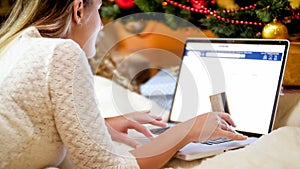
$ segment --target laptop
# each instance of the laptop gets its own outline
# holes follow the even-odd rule
[[[215,155],[230,150],[243,147],[255,141],[259,137],[272,131],[285,67],[289,45],[289,40],[248,39],[196,38],[188,38],[186,41],[181,63],[173,100],[169,116],[168,122],[170,126],[187,120],[203,113],[214,111],[223,111],[229,113],[237,126],[235,130],[248,136],[248,140],[238,141],[218,139],[201,143],[191,143],[182,148],[176,153],[175,157],[189,161]]]

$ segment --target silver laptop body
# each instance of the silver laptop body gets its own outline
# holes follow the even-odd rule
[[[180,123],[203,113],[214,111],[225,111],[231,114],[232,118],[237,125],[236,130],[250,137],[243,141],[222,141],[198,143],[191,143],[179,150],[175,157],[188,161],[215,155],[230,150],[245,146],[253,142],[259,137],[272,131],[280,92],[289,45],[289,40],[245,39],[228,39],[216,38],[212,39],[206,38],[189,38],[186,41],[181,63],[179,73],[169,117],[169,123]],[[220,103],[226,108],[219,105],[215,109],[215,100],[211,97],[226,93],[226,99],[224,102],[224,96]]]

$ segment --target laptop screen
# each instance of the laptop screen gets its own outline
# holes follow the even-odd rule
[[[188,39],[186,42],[176,88],[170,117],[170,121],[180,122],[185,121],[197,115],[208,112],[215,111],[212,98],[221,93],[223,101],[220,103],[224,104],[224,99],[226,99],[226,109],[230,114],[237,126],[236,130],[252,133],[265,134],[271,131],[276,110],[285,64],[289,43],[287,40],[236,39],[235,39]],[[222,109],[216,111],[223,111]]]

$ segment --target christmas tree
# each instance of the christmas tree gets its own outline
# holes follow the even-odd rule
[[[277,38],[272,36],[272,30],[276,29],[281,31],[280,39],[288,32],[291,35],[300,33],[299,27],[300,23],[300,18],[299,7],[292,7],[288,0],[248,0],[250,1],[235,0],[233,5],[230,9],[222,7],[214,0],[105,0],[101,9],[101,16],[106,19],[115,19],[132,14],[142,12],[159,12],[173,15],[184,19],[202,29],[208,29],[214,32],[218,37],[235,38],[260,38],[264,37],[271,38]],[[174,29],[180,27],[189,26],[187,25],[179,25],[170,16],[160,20],[162,22]],[[148,20],[152,18],[156,16],[149,16]],[[265,29],[268,25],[269,30]]]

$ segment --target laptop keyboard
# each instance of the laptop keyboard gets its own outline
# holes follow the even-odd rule
[[[223,138],[216,138],[218,139],[208,140],[204,142],[201,142],[202,144],[211,145],[223,143],[227,142],[232,141],[231,139]],[[171,127],[166,127],[164,128],[156,128],[150,129],[151,133],[153,133],[155,135],[159,135],[166,131],[166,130],[170,128]]]
[[[208,140],[204,142],[200,142],[203,144],[211,145],[223,143],[227,142],[232,141],[231,139],[223,138],[217,138],[219,139]]]
[[[162,128],[156,128],[150,129],[151,133],[155,135],[159,135],[166,131],[166,130],[170,128],[170,126]]]

